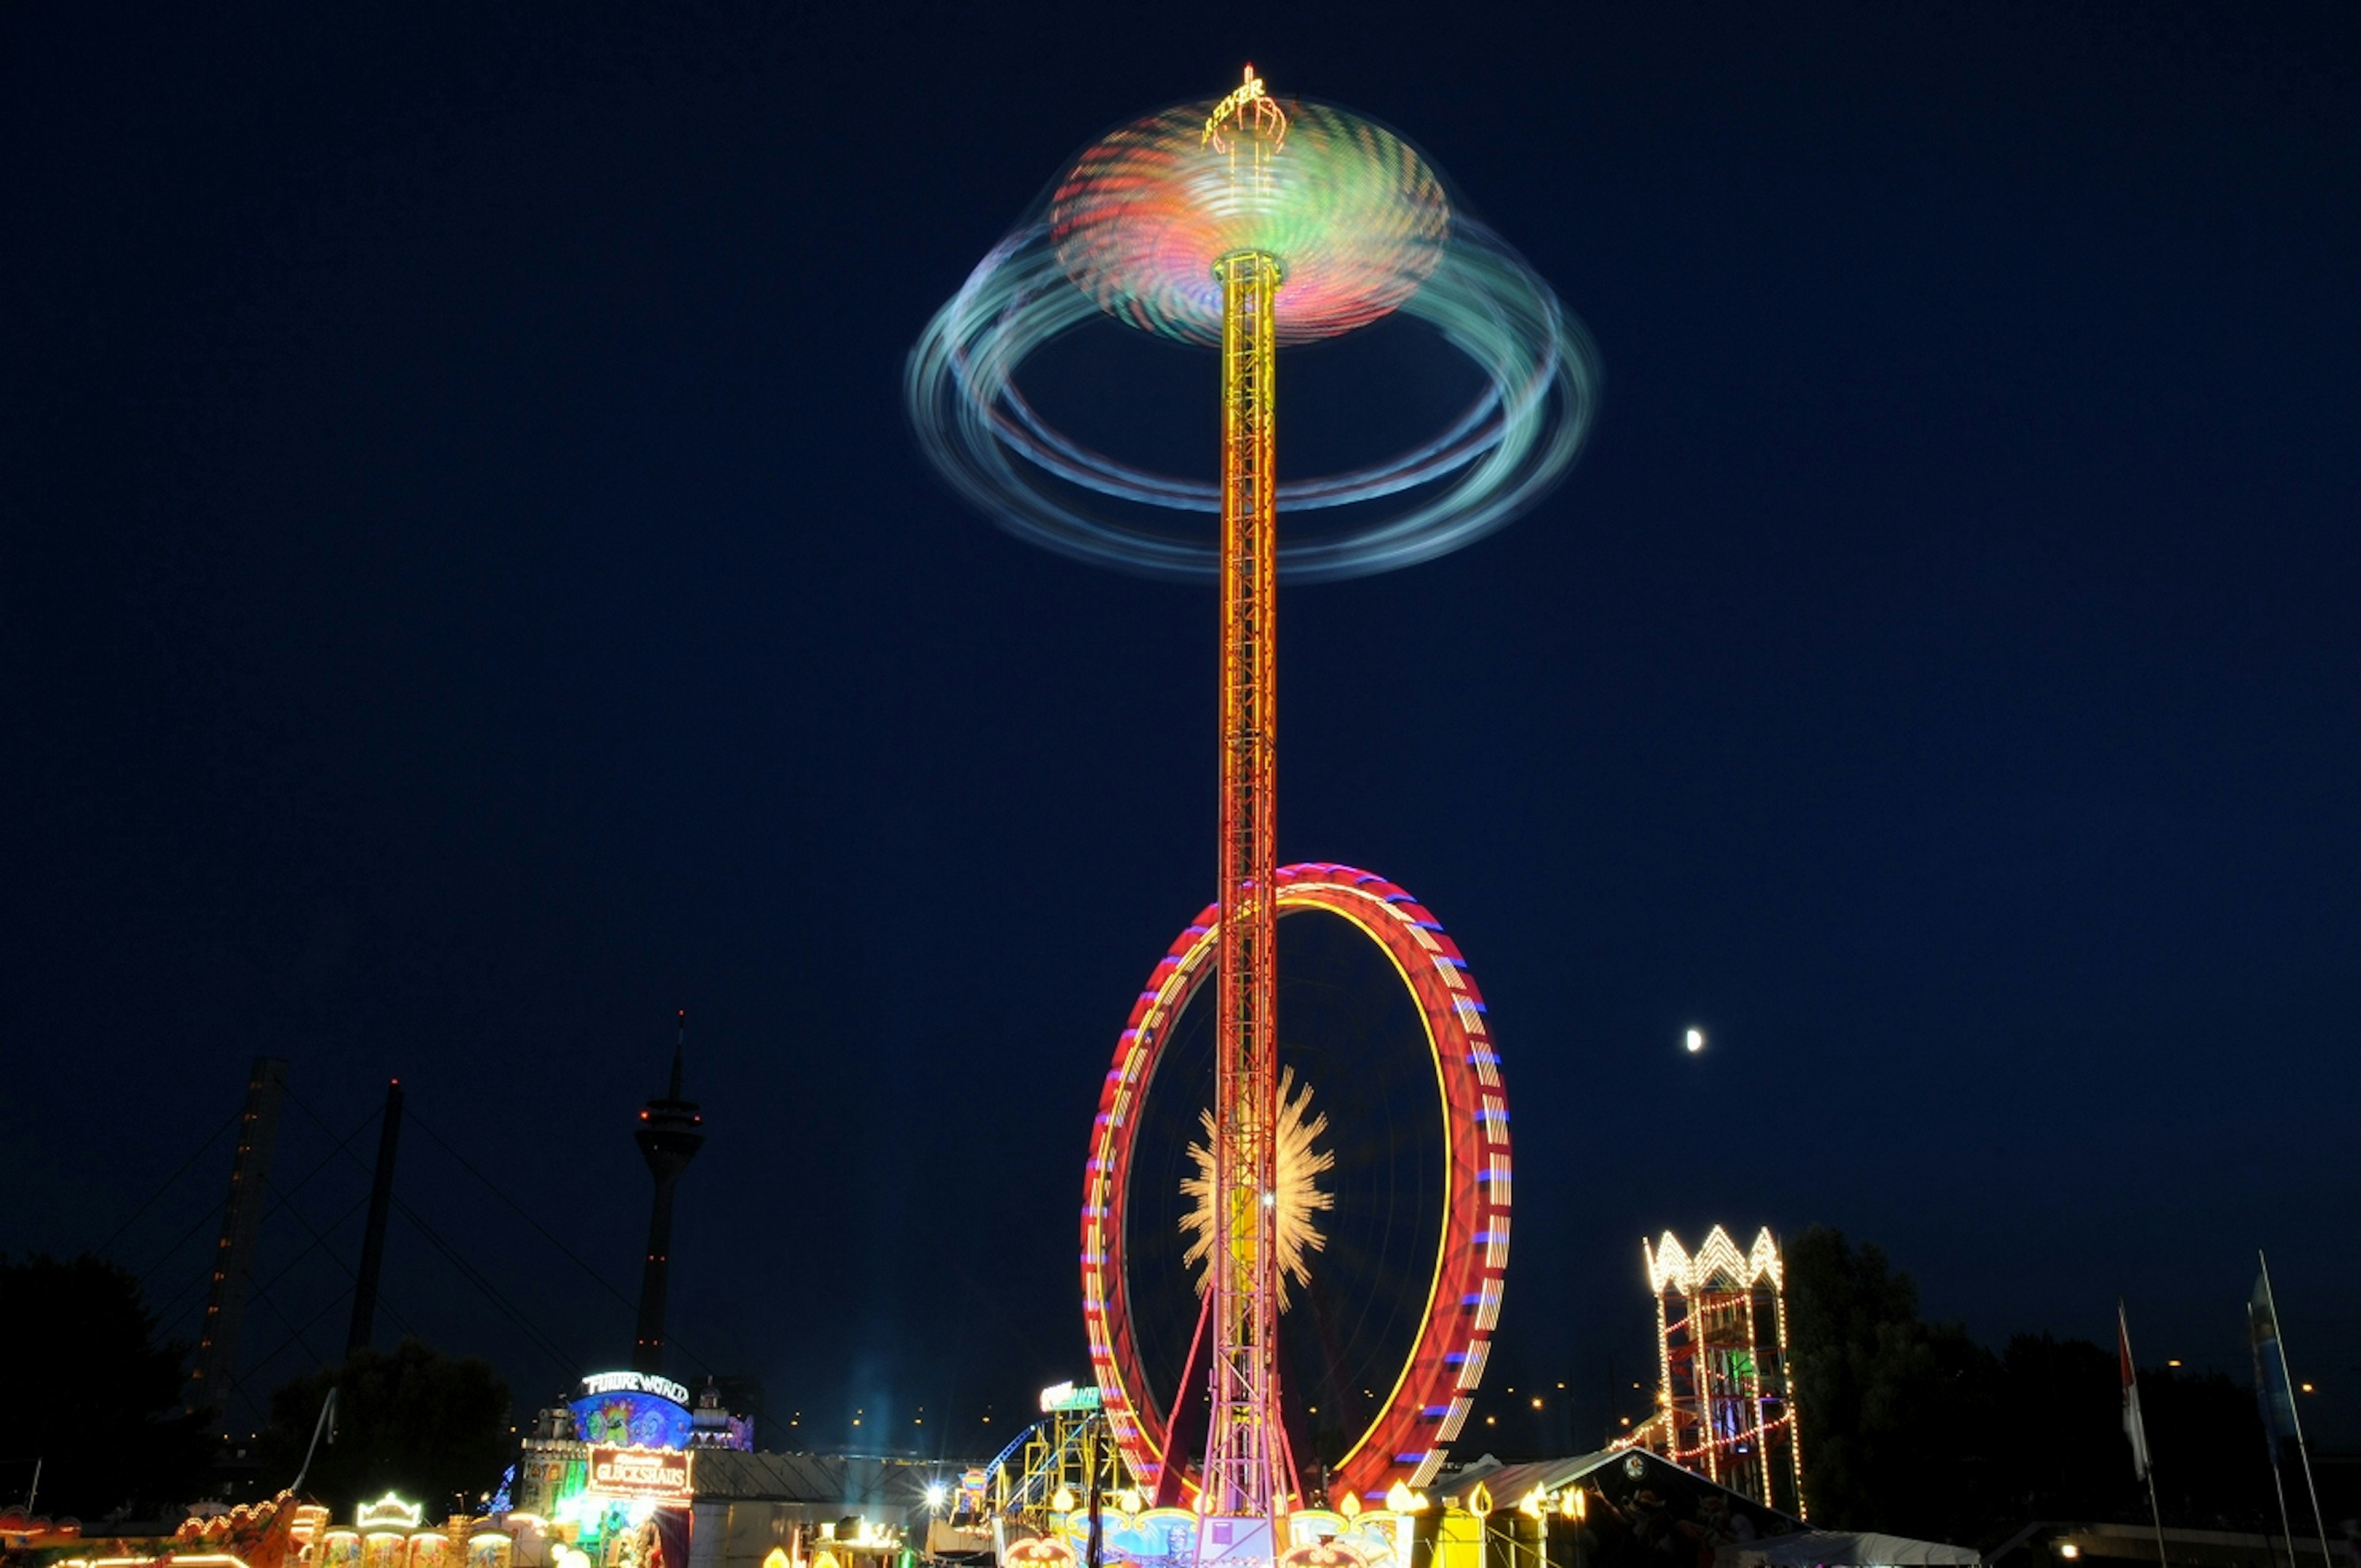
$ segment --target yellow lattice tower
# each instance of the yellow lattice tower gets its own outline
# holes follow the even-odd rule
[[[1277,522],[1275,406],[1275,299],[1282,281],[1279,258],[1262,250],[1243,250],[1221,257],[1215,265],[1222,308],[1221,733],[1219,1035],[1215,1089],[1214,1212],[1224,1218],[1224,1244],[1213,1248],[1212,1400],[1202,1485],[1205,1512],[1213,1516],[1270,1520],[1288,1508],[1294,1478],[1277,1408],[1277,1146],[1275,826]],[[1283,145],[1287,121],[1248,67],[1245,84],[1215,108],[1203,131],[1206,145],[1228,154],[1232,181],[1258,187]]]

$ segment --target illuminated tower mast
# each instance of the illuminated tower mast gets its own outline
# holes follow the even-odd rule
[[[697,1104],[682,1098],[686,1014],[679,1013],[679,1029],[667,1094],[649,1101],[640,1113],[635,1137],[653,1181],[653,1198],[631,1365],[637,1371],[659,1373],[663,1370],[670,1251],[675,1184],[705,1141]]]
[[[1274,381],[1276,345],[1274,301],[1282,280],[1279,258],[1262,249],[1241,249],[1219,258],[1223,433],[1220,567],[1222,633],[1219,944],[1214,1212],[1223,1233],[1212,1249],[1211,1409],[1202,1484],[1203,1511],[1215,1518],[1271,1520],[1287,1511],[1295,1483],[1279,1409],[1275,1257],[1277,1159],[1274,614],[1277,594]],[[1248,66],[1243,85],[1215,106],[1202,131],[1206,146],[1227,156],[1234,199],[1257,202],[1283,145],[1288,120]]]

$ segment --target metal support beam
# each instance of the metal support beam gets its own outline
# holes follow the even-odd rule
[[[398,1079],[390,1081],[382,1114],[380,1138],[346,1343],[346,1357],[371,1342],[383,1256],[384,1245],[403,1109],[403,1091]]]
[[[228,1391],[231,1386],[287,1073],[286,1060],[258,1056],[251,1067],[221,1233],[217,1245],[187,1409],[211,1412],[215,1433],[226,1433]]]

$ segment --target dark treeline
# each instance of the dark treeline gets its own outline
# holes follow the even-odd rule
[[[2020,1333],[1996,1352],[1972,1340],[1960,1324],[1923,1321],[1915,1283],[1871,1243],[1854,1246],[1838,1231],[1814,1226],[1786,1248],[1786,1285],[1795,1387],[1802,1420],[1807,1503],[1816,1521],[1990,1547],[2035,1519],[2147,1523],[2149,1508],[2122,1427],[2121,1383],[2114,1346]],[[2250,1530],[2279,1528],[2260,1418],[2251,1391],[2221,1374],[2145,1367],[2139,1372],[2143,1409],[2165,1522],[2170,1526]]]
[[[204,1497],[264,1496],[291,1483],[309,1459],[305,1491],[346,1517],[356,1503],[390,1489],[435,1508],[472,1506],[495,1486],[517,1450],[509,1390],[484,1361],[451,1358],[412,1339],[387,1352],[362,1347],[340,1364],[285,1382],[269,1397],[270,1420],[249,1461],[226,1453],[208,1433],[208,1413],[182,1407],[192,1345],[162,1339],[135,1277],[113,1264],[88,1255],[67,1262],[38,1255],[16,1262],[0,1256],[0,1370],[17,1397],[7,1465],[0,1474],[0,1508],[22,1504],[39,1461],[38,1512],[97,1524],[128,1519],[177,1521],[186,1505]],[[335,1420],[323,1430],[319,1418],[329,1387],[339,1390]]]
[[[0,1507],[23,1502],[38,1462],[38,1509],[44,1513],[93,1519],[160,1517],[199,1497],[209,1475],[212,1449],[201,1415],[181,1405],[191,1344],[158,1339],[158,1325],[133,1276],[119,1266],[87,1255],[69,1262],[38,1255],[16,1262],[0,1256],[0,1365],[17,1412],[6,1444],[12,1463],[0,1481]]]
[[[1815,1226],[1787,1246],[1785,1288],[1812,1519],[1831,1528],[1883,1530],[1990,1547],[2033,1519],[2147,1521],[2147,1504],[2121,1425],[2120,1381],[2112,1345],[2019,1334],[1996,1352],[1974,1342],[1959,1324],[1924,1321],[1915,1283],[1876,1247]],[[95,1519],[161,1517],[223,1485],[202,1418],[180,1408],[190,1346],[161,1341],[133,1277],[97,1258],[0,1260],[0,1343],[22,1415],[15,1440],[26,1455],[44,1455],[40,1510]],[[489,1367],[408,1341],[388,1353],[368,1350],[280,1387],[257,1454],[266,1491],[287,1484],[311,1455],[306,1490],[339,1508],[389,1488],[437,1504],[472,1505],[515,1453],[508,1391]],[[2168,1525],[2256,1530],[2278,1527],[2261,1425],[2251,1391],[2220,1374],[2143,1368],[2141,1394]],[[310,1445],[329,1386],[340,1389],[335,1442]],[[0,1476],[0,1505],[21,1496],[28,1475]]]
[[[275,1389],[258,1453],[269,1475],[292,1475],[310,1459],[305,1492],[343,1513],[353,1505],[390,1491],[438,1509],[466,1510],[484,1501],[517,1453],[509,1389],[486,1361],[452,1358],[414,1338],[406,1338],[390,1352],[361,1346],[342,1363],[291,1380]],[[312,1436],[330,1388],[335,1388],[335,1442],[313,1447]]]

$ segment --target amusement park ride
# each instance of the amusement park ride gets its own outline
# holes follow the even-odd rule
[[[1120,126],[1083,151],[1038,211],[991,253],[934,320],[911,357],[906,392],[920,439],[943,475],[1014,532],[1064,554],[1145,575],[1215,581],[1221,623],[1218,894],[1159,963],[1119,1038],[1093,1133],[1081,1231],[1085,1321],[1104,1420],[1141,1497],[1194,1519],[1197,1562],[1267,1563],[1290,1557],[1288,1517],[1305,1508],[1373,1508],[1433,1478],[1466,1417],[1499,1310],[1511,1196],[1506,1094],[1482,998],[1457,948],[1425,908],[1385,879],[1333,862],[1279,866],[1275,843],[1276,612],[1279,582],[1332,580],[1422,562],[1490,532],[1544,495],[1577,455],[1594,401],[1595,363],[1578,328],[1514,252],[1452,205],[1438,175],[1413,148],[1376,123],[1329,104],[1276,99],[1251,69],[1219,103],[1176,106]],[[1327,1121],[1280,1063],[1279,922],[1314,910],[1344,922],[1380,950],[1419,1016],[1441,1176],[1423,1217],[1434,1254],[1405,1286],[1412,1325],[1329,1452],[1307,1469],[1291,1437],[1309,1413],[1282,1367],[1280,1315],[1323,1246]],[[1426,321],[1483,371],[1488,387],[1437,436],[1367,468],[1286,484],[1279,478],[1275,394],[1279,347],[1341,335],[1397,312]],[[1222,453],[1217,484],[1148,473],[1055,430],[1016,383],[1031,351],[1102,313],[1156,335],[1219,351]],[[1155,1266],[1156,1168],[1140,1156],[1139,1130],[1156,1100],[1202,1093],[1172,1061],[1182,1014],[1212,979],[1212,1081],[1180,1223],[1191,1244],[1178,1268]],[[1146,1299],[1194,1283],[1200,1302],[1177,1378],[1142,1347]],[[1342,509],[1347,526],[1281,543],[1279,514]],[[1138,521],[1153,508],[1218,518],[1218,538]]]
[[[1634,1440],[1686,1468],[1769,1507],[1805,1518],[1802,1458],[1790,1373],[1784,1261],[1770,1229],[1764,1227],[1743,1254],[1725,1230],[1716,1225],[1693,1255],[1668,1231],[1653,1247],[1642,1243],[1643,1259],[1655,1302],[1660,1380],[1657,1413],[1633,1433]]]

